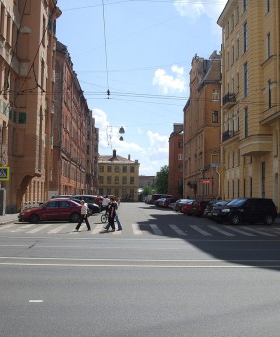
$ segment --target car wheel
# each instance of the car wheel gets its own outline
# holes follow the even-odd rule
[[[39,222],[39,216],[36,214],[32,214],[29,218],[29,222],[35,224]]]
[[[241,220],[239,215],[235,214],[231,216],[229,220],[230,224],[232,225],[236,225],[240,224]]]
[[[273,222],[274,221],[272,216],[270,215],[266,215],[264,219],[264,224],[267,225],[271,225]]]
[[[72,213],[70,216],[70,221],[73,222],[78,222],[80,219],[80,214],[76,213]]]

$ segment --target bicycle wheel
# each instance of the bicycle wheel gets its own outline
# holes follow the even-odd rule
[[[107,216],[104,214],[102,214],[101,217],[101,221],[102,223],[106,223],[107,221]]]

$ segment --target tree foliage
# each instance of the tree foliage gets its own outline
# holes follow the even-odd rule
[[[155,185],[157,193],[163,194],[167,194],[168,192],[168,180],[169,168],[166,164],[165,166],[163,166],[157,174],[155,180]]]
[[[154,193],[154,191],[153,186],[146,184],[148,185],[144,185],[143,188],[143,192],[142,192],[144,196],[147,196]]]

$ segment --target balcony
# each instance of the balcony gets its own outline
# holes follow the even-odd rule
[[[228,131],[230,130],[223,132],[222,137],[222,142],[226,141],[234,136],[234,132],[232,131]]]
[[[236,95],[233,93],[227,93],[223,98],[223,108],[225,109],[229,109],[235,105],[236,103]]]

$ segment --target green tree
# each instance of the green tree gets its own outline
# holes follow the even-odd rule
[[[143,192],[142,192],[144,196],[149,196],[147,195],[153,194],[154,191],[152,186],[147,184],[148,185],[144,185],[143,188]]]
[[[168,180],[169,168],[166,164],[165,166],[163,166],[157,174],[155,180],[155,185],[157,193],[163,194],[167,194],[168,192]]]

